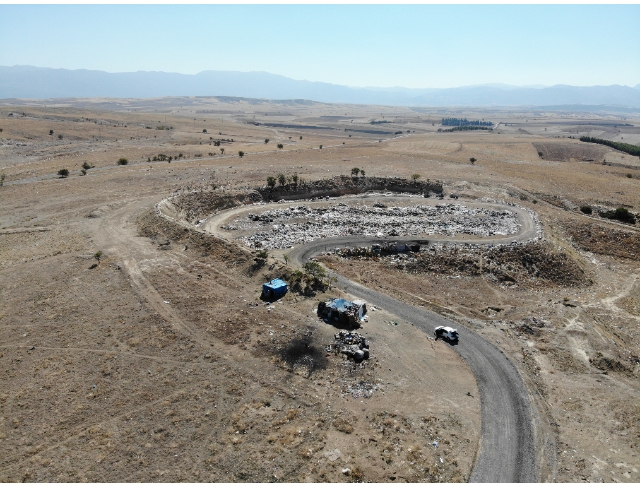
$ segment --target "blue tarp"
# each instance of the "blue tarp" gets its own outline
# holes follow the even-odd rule
[[[287,283],[281,279],[277,278],[269,282],[264,284],[263,285],[262,293],[264,297],[271,299],[277,299],[283,296],[287,292],[288,288]]]

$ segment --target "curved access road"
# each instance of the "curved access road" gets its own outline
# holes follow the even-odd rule
[[[455,349],[469,365],[477,381],[481,397],[481,413],[482,425],[479,452],[470,478],[470,482],[538,482],[531,406],[524,383],[517,370],[500,349],[472,331],[449,319],[424,309],[412,306],[333,273],[340,285],[348,287],[349,293],[376,305],[432,335],[436,326],[453,326],[459,330],[460,339]],[[398,242],[420,242],[420,238],[373,238],[361,236],[347,236],[320,240],[297,246],[287,252],[293,264],[301,265],[318,254],[337,247],[348,247],[368,245],[392,240]],[[464,242],[469,243],[503,243],[526,240],[536,236],[536,225],[526,210],[516,207],[473,202],[473,206],[490,206],[508,209],[517,213],[521,224],[520,230],[516,235],[481,238],[429,238],[428,243]],[[218,235],[218,227],[232,215],[236,216],[241,210],[237,208],[216,215],[205,227],[208,232]]]

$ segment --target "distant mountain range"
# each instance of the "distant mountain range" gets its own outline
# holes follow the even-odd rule
[[[320,102],[420,106],[547,106],[570,105],[613,105],[640,108],[640,84],[632,87],[618,85],[582,87],[563,85],[547,86],[534,85],[521,87],[499,84],[491,84],[442,89],[377,88],[373,87],[359,88],[320,82],[297,80],[265,72],[204,71],[195,75],[160,72],[144,72],[110,73],[93,70],[73,70],[19,66],[5,67],[0,65],[0,98],[26,98],[30,99],[107,97],[120,98],[151,98],[167,96],[233,96],[250,98],[283,99],[306,99]]]

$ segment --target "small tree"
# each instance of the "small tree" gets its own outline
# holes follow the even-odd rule
[[[58,137],[59,140],[62,140],[63,139],[63,135],[61,134],[59,134]]]
[[[303,265],[304,272],[317,279],[321,279],[326,277],[326,273],[323,267],[317,262],[313,261],[309,261]]]
[[[224,148],[220,148],[220,151],[222,155],[224,155],[225,149]]]
[[[359,172],[360,174],[360,169],[357,167],[355,167],[351,169],[351,172],[352,176],[358,176]]]
[[[128,164],[128,160],[126,158],[122,157],[117,161],[118,166],[119,165],[126,165]]]
[[[477,159],[473,157],[472,158],[471,156],[470,161],[472,165],[476,162]]]
[[[53,136],[54,132],[53,130],[49,130],[49,135],[52,136]]]
[[[365,177],[365,170],[361,169],[360,172],[361,176],[364,177]]]
[[[294,185],[297,186],[298,184],[298,174],[296,173],[294,173],[291,178],[292,180]]]
[[[243,151],[239,151],[238,154],[240,158],[243,158],[245,154]]]
[[[323,145],[321,145],[320,144],[319,149],[322,149],[323,147]]]
[[[278,145],[277,143],[277,148],[279,149],[283,149],[283,144],[279,143]]]
[[[301,136],[298,138],[301,140],[304,138]]]
[[[410,177],[415,181],[416,181],[421,177],[420,175],[416,173],[417,174],[414,174]]]
[[[207,129],[203,129],[202,132],[206,134],[207,133]]]
[[[57,173],[60,177],[61,178],[67,178],[69,174],[69,173],[68,169],[64,168],[66,169],[60,169]]]
[[[95,167],[90,165],[86,162],[88,161],[84,161],[82,165],[82,169],[87,170],[92,168]]]
[[[0,173],[0,187],[2,187],[6,178],[6,176],[3,172],[1,175]]]
[[[284,174],[280,173],[277,177],[278,181],[281,186],[284,186],[286,182],[286,178]]]
[[[264,142],[266,144],[268,144],[270,140],[269,138],[266,138]]]
[[[271,176],[270,175],[267,179],[267,184],[270,188],[274,188],[277,182],[275,177]]]

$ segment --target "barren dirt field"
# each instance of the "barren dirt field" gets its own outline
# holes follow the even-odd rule
[[[419,252],[382,254],[329,249],[316,259],[341,276],[405,303],[444,315],[498,347],[521,375],[531,407],[538,481],[640,482],[640,224],[609,218],[618,207],[640,215],[640,160],[607,147],[578,141],[581,135],[627,141],[640,134],[640,117],[527,111],[401,108],[232,98],[177,97],[152,100],[0,100],[0,481],[8,482],[468,482],[482,448],[482,406],[477,377],[455,348],[370,302],[367,320],[358,331],[370,342],[370,359],[357,363],[334,350],[337,328],[316,316],[318,301],[352,295],[332,279],[319,286],[297,286],[275,304],[260,300],[261,283],[279,276],[295,281],[297,267],[287,254],[306,229],[318,239],[348,235],[401,239],[405,230],[425,240]],[[401,181],[405,188],[441,186],[443,191],[401,200],[388,189],[357,202],[342,195],[375,179]],[[512,244],[494,244],[491,238],[508,238],[518,220],[503,209],[517,208],[533,217],[538,237]],[[438,132],[443,116],[494,121],[494,131]],[[155,206],[173,196],[162,212]]]

